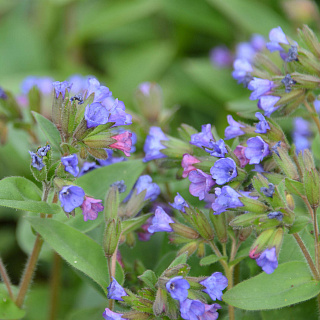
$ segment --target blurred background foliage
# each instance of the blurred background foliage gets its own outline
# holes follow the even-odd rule
[[[297,27],[305,23],[316,30],[320,23],[318,10],[313,2],[304,0],[80,0],[0,0],[0,86],[19,94],[21,81],[28,75],[50,76],[61,82],[73,74],[93,75],[110,88],[114,96],[124,101],[127,109],[135,111],[133,96],[138,85],[145,81],[159,82],[163,90],[166,108],[178,107],[167,127],[167,132],[175,135],[177,126],[183,122],[200,129],[201,125],[209,122],[216,125],[218,133],[223,136],[227,113],[253,103],[248,100],[249,93],[231,78],[231,68],[219,68],[211,63],[209,53],[214,46],[225,44],[233,51],[238,42],[248,41],[253,33],[259,33],[267,38],[271,28],[281,26],[286,34],[293,36]],[[21,222],[16,226],[19,214],[14,210],[0,209],[0,253],[9,268],[14,284],[18,284],[24,262],[33,242],[33,235],[29,226]],[[80,281],[78,276],[63,264],[62,272],[63,288],[61,292],[59,312],[61,319],[100,319],[105,301],[88,285]],[[9,130],[9,143],[0,147],[0,177],[11,175],[29,176],[28,136],[18,130]],[[33,290],[27,300],[28,315],[25,319],[34,320],[47,318],[50,290],[45,284],[49,277],[53,259],[50,249],[46,248],[43,253]],[[163,254],[173,249],[162,235],[156,234],[149,243],[138,244],[136,251],[148,247],[154,256],[145,258],[143,262],[148,268],[154,268]],[[314,310],[314,300],[292,307],[292,314],[287,312],[281,319],[298,319],[297,314],[306,317],[305,310]],[[275,312],[248,313],[239,310],[238,319],[274,319]],[[134,261],[135,255],[131,249],[125,249],[128,260]],[[80,307],[91,307],[89,311],[67,313]],[[257,272],[253,264],[248,263],[248,275]],[[167,256],[163,258],[166,264],[175,255]],[[198,273],[206,274],[206,269],[202,267]],[[139,272],[139,263],[134,266]]]

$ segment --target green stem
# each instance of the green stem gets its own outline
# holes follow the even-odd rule
[[[304,102],[304,104],[306,108],[310,114],[316,125],[319,133],[320,135],[320,121],[316,111],[313,104],[313,102],[311,106],[307,101],[306,99]]]
[[[58,310],[58,305],[60,293],[60,286],[61,272],[62,260],[60,256],[55,252],[54,251],[53,264],[51,283],[51,295],[50,300],[49,315],[48,320],[53,320],[57,318]]]
[[[320,280],[319,274],[312,259],[308,250],[304,244],[301,238],[298,233],[294,233],[293,235],[299,246],[310,268],[314,278],[316,279],[314,280]]]
[[[109,283],[111,284],[112,280],[113,282],[112,275],[112,256],[107,256],[107,261],[109,277]],[[113,310],[114,305],[114,301],[113,299],[109,299],[109,308],[112,312]]]
[[[11,299],[14,301],[14,298],[11,287],[11,282],[1,258],[0,259],[0,274],[3,281],[7,288],[8,293]]]
[[[317,218],[317,215],[315,207],[313,210],[314,228],[315,246],[315,254],[316,266],[319,273],[320,270],[320,261],[319,256],[320,250],[319,233]]]

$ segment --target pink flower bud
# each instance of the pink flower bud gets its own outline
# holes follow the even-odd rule
[[[190,172],[197,169],[192,165],[201,161],[194,157],[189,154],[185,153],[187,154],[184,154],[182,160],[181,165],[184,170],[182,176],[184,178],[188,177],[189,172]]]
[[[103,201],[101,200],[96,199],[86,196],[81,206],[83,217],[84,215],[84,221],[91,220],[95,220],[98,216],[98,212],[99,212],[103,211],[104,207],[101,203]]]
[[[130,156],[130,152],[132,144],[132,138],[131,140],[132,134],[133,133],[126,131],[123,133],[119,134],[112,137],[114,139],[118,141],[108,146],[111,148],[118,149],[122,151],[123,151],[126,156]]]

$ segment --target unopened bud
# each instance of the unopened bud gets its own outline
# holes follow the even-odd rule
[[[179,255],[185,253],[187,253],[189,257],[190,256],[197,250],[197,242],[190,242],[186,244],[181,248],[180,248],[177,254]]]
[[[274,231],[273,229],[268,229],[264,231],[263,231],[254,242],[250,250],[249,257],[255,259],[256,255],[257,257],[262,252],[267,245],[270,239],[273,235]]]
[[[293,197],[291,194],[287,193],[286,196],[286,202],[288,206],[289,209],[293,211],[295,209],[295,205]]]
[[[177,222],[174,222],[176,223],[170,225],[174,232],[179,235],[189,239],[196,239],[199,237],[199,233],[193,229],[187,226]]]
[[[252,227],[248,227],[241,229],[239,232],[239,239],[240,241],[244,241],[251,235],[252,231]]]
[[[213,214],[213,210],[210,210],[209,215],[211,221],[213,225],[215,233],[216,234],[218,238],[220,243],[225,243],[228,241],[227,226],[226,218],[225,214],[215,215]]]
[[[319,206],[320,202],[320,192],[319,194],[320,186],[320,180],[319,173],[317,170],[309,171],[305,170],[303,176],[303,178],[305,193],[310,204],[313,208],[317,208]]]
[[[106,223],[107,222],[112,219],[116,220],[118,215],[119,201],[120,203],[119,196],[119,192],[117,187],[116,186],[112,186],[106,196],[104,204],[105,202],[106,206],[105,204],[104,215]]]
[[[96,149],[106,148],[111,145],[117,142],[116,140],[111,137],[113,133],[107,132],[104,133],[102,133],[94,135],[87,137],[83,140],[84,144],[90,148],[98,148]]]
[[[105,254],[107,257],[111,257],[114,253],[118,245],[119,240],[121,233],[121,223],[120,221],[116,221],[112,218],[107,224],[105,229],[103,243],[103,247]]]
[[[202,242],[201,241],[198,245],[197,255],[199,258],[203,258],[205,255],[205,244]]]

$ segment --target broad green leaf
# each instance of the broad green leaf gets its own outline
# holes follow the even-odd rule
[[[320,282],[313,280],[308,267],[306,263],[295,261],[282,264],[271,274],[262,273],[257,276],[242,282],[224,294],[223,299],[226,303],[242,309],[249,310],[275,309],[291,305],[299,302],[308,300],[314,297],[320,293]]]
[[[35,112],[32,112],[32,113],[38,124],[40,128],[50,143],[52,147],[53,147],[57,150],[60,150],[61,139],[60,134],[58,130],[54,124],[49,120],[40,114]]]
[[[155,289],[155,284],[156,284],[158,279],[157,278],[156,274],[151,270],[147,270],[141,275],[137,277],[146,284],[149,288],[154,289]]]
[[[66,316],[66,320],[89,320],[87,319],[94,320],[101,320],[102,318],[102,314],[104,310],[106,307],[106,305],[102,305],[98,307],[82,308],[74,310],[68,315]]]
[[[0,206],[8,207],[20,210],[34,212],[38,213],[53,214],[60,212],[61,210],[60,206],[56,204],[48,203],[41,201],[41,191],[34,183],[27,179],[22,177],[8,177],[0,180]]]
[[[109,280],[107,261],[104,255],[102,247],[97,243],[86,235],[75,229],[58,221],[50,219],[31,218],[27,218],[31,225],[58,254],[72,266],[84,273],[99,285],[100,285],[104,292],[107,293],[107,288]],[[119,273],[115,276],[119,278]]]
[[[222,13],[238,27],[249,33],[259,33],[265,36],[268,34],[271,29],[281,25],[285,33],[290,30],[287,23],[281,16],[268,6],[262,2],[249,0],[230,0],[226,1],[222,0],[207,0],[211,5]]]
[[[20,319],[24,317],[25,315],[25,311],[18,308],[15,304],[10,298],[6,288],[4,284],[0,282],[0,319]]]
[[[225,256],[219,257],[214,254],[212,254],[210,255],[205,257],[200,260],[200,265],[203,266],[210,265],[215,263],[219,261],[220,260],[226,260],[229,258]]]

